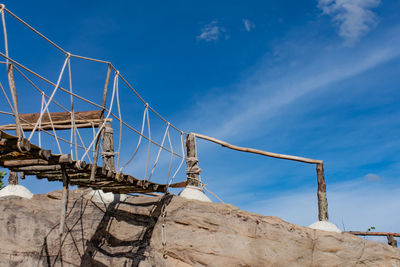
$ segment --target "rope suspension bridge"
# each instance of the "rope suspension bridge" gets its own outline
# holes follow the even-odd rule
[[[316,165],[318,190],[318,216],[320,221],[328,221],[328,214],[323,161],[253,149],[235,146],[220,140],[197,133],[187,133],[177,128],[150,106],[111,62],[78,55],[68,52],[13,13],[0,4],[0,8],[4,47],[0,53],[5,72],[0,72],[0,87],[2,95],[0,105],[0,166],[10,170],[10,183],[18,184],[18,174],[23,180],[27,174],[51,181],[61,181],[63,185],[63,197],[62,218],[65,218],[69,186],[74,185],[86,188],[100,189],[105,192],[122,193],[168,193],[168,188],[181,188],[190,185],[205,188],[200,179],[200,171],[196,149],[196,138],[200,138],[234,150],[259,154],[265,156],[302,162]],[[45,77],[37,66],[28,66],[17,60],[19,56],[9,45],[8,29],[6,25],[10,20],[28,30],[41,40],[45,40],[46,47],[53,47],[63,59],[59,72],[54,75],[56,79]],[[105,73],[89,79],[102,80],[102,84],[85,90],[75,88],[87,88],[87,78],[74,80],[72,76],[80,76],[88,64],[96,64],[96,71],[102,69]],[[186,161],[186,179],[182,181],[175,181],[182,169]],[[103,93],[97,94],[100,85]],[[64,229],[61,222],[60,233]]]
[[[187,133],[177,128],[150,106],[111,62],[78,55],[68,52],[2,5],[0,5],[3,33],[4,49],[0,54],[7,71],[1,77],[8,80],[9,91],[5,87],[5,82],[0,79],[0,87],[4,96],[0,111],[2,118],[1,122],[7,122],[0,126],[0,166],[10,169],[10,177],[18,178],[18,172],[23,179],[27,175],[35,175],[37,178],[63,182],[64,191],[68,191],[68,185],[76,185],[116,193],[147,193],[154,192],[167,193],[169,187],[175,188],[184,187],[188,185],[201,186],[200,173],[196,149],[196,137],[210,141],[235,150],[260,154],[266,156],[309,163],[317,165],[319,216],[319,220],[328,220],[326,192],[322,161],[293,156],[277,154],[255,149],[237,147],[217,139],[196,133]],[[6,25],[9,18],[29,30],[64,57],[61,69],[54,80],[44,77],[39,71],[16,60],[11,47],[8,42],[8,29]],[[83,61],[101,65],[107,70],[103,79],[101,101],[92,100],[93,94],[89,97],[84,97],[73,81],[74,67]],[[162,155],[166,173],[157,175],[166,177],[165,182],[157,183],[152,180]],[[133,106],[141,106],[141,123],[128,121],[132,114]],[[144,166],[140,178],[130,173],[130,166],[138,161],[133,169],[140,165]],[[174,182],[185,161],[187,166],[186,171],[186,180]],[[126,103],[121,97],[121,90],[127,89],[135,99]],[[138,143],[125,145],[126,135],[135,136]],[[159,125],[151,129],[150,117],[154,117]],[[151,164],[150,150],[156,151],[154,159]],[[21,109],[27,110],[34,108],[33,112],[22,113]],[[35,96],[40,106],[32,103]],[[118,141],[114,150],[114,135]],[[56,154],[49,150],[49,146],[56,150]],[[130,151],[120,152],[126,148]],[[21,105],[22,101],[29,102]],[[87,111],[82,111],[83,106]],[[37,140],[36,145],[32,143]]]

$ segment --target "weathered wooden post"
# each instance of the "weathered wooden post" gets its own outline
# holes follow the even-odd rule
[[[392,246],[396,248],[397,248],[397,240],[392,236],[394,235],[387,235],[388,245]]]
[[[317,163],[316,168],[317,174],[318,190],[317,194],[318,198],[318,215],[319,221],[328,221],[328,208],[326,192],[326,185],[324,175],[324,167],[322,161],[321,163]]]
[[[187,167],[186,171],[187,177],[187,185],[198,186],[199,186],[199,176],[201,172],[201,168],[198,165],[198,160],[197,156],[196,143],[195,134],[191,133],[190,132],[187,136],[186,141],[186,159]]]
[[[67,207],[68,203],[69,187],[69,178],[66,170],[64,165],[62,165],[61,169],[63,184],[62,198],[61,209],[61,215],[59,229],[59,233],[60,237],[62,236],[64,228],[66,216]]]
[[[9,176],[9,185],[17,185],[18,183],[18,172],[10,171]]]
[[[111,124],[107,123],[106,122],[103,134],[103,139],[102,148],[103,152],[102,154],[103,162],[103,166],[106,170],[111,171],[115,171],[115,161],[114,156],[115,158],[113,139],[113,130]]]
[[[106,79],[103,92],[102,106],[102,110],[100,118],[99,127],[101,127],[103,123],[104,117],[105,105],[106,105],[109,82],[109,81],[111,70],[111,64],[109,64],[108,67]],[[93,164],[91,170],[90,181],[94,181],[97,168],[97,164],[99,151],[100,141],[101,135],[102,133],[100,132],[96,140],[94,156],[93,160]]]

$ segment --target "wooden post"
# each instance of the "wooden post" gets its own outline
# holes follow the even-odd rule
[[[198,186],[199,186],[199,180],[198,178],[201,172],[201,170],[198,165],[198,160],[197,156],[196,145],[195,134],[191,133],[190,132],[187,136],[186,141],[186,159],[187,167],[186,171],[187,177],[187,185]]]
[[[318,189],[317,195],[318,197],[318,215],[319,221],[328,221],[328,207],[326,193],[326,185],[324,175],[324,168],[323,163],[318,163],[316,166],[317,175]]]
[[[9,184],[12,185],[17,185],[18,183],[18,172],[10,171],[9,176]]]
[[[396,248],[397,248],[397,240],[394,239],[393,235],[387,235],[388,245],[392,246]]]
[[[107,97],[108,88],[110,75],[111,71],[111,64],[109,64],[108,67],[106,79],[103,93],[102,106],[102,114],[101,112],[99,127],[102,125],[104,117],[104,113]],[[96,140],[95,150],[94,155],[92,168],[91,170],[90,181],[94,181],[95,179],[95,173],[96,173],[98,157],[100,144],[101,134],[100,132]]]
[[[102,150],[103,148],[103,153],[102,158],[103,156],[103,167],[107,170],[111,171],[115,171],[115,162],[114,158],[115,154],[114,153],[113,134],[113,130],[111,124],[107,123],[105,125],[103,136],[103,145]]]
[[[60,237],[62,236],[64,228],[66,216],[66,212],[68,203],[69,187],[69,178],[65,168],[66,167],[62,165],[61,171],[62,173],[63,187],[62,196],[61,211],[60,224],[59,229],[59,233]]]
[[[20,139],[23,137],[22,130],[20,124],[20,120],[18,108],[18,100],[16,88],[14,79],[13,70],[13,66],[12,64],[8,64],[7,66],[8,78],[11,94],[13,102],[13,108],[16,125],[16,134],[19,140]]]

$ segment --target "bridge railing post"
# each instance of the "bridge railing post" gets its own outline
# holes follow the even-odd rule
[[[324,168],[323,163],[317,163],[316,168],[317,174],[318,190],[317,194],[318,198],[318,217],[319,221],[328,221],[328,208],[326,192],[326,185],[324,175]]]
[[[111,125],[112,124],[106,123],[105,126],[103,134],[102,150],[103,150],[102,156],[103,160],[103,166],[106,170],[111,171],[115,171],[115,155],[114,151],[113,134],[113,129]]]
[[[186,171],[187,179],[187,185],[198,186],[199,186],[199,176],[201,172],[201,170],[199,166],[198,167],[198,162],[196,145],[196,141],[195,134],[191,133],[189,133],[186,138],[186,161],[187,167]]]
[[[107,99],[107,97],[109,82],[111,71],[111,66],[109,63],[108,67],[106,79],[103,92],[102,105],[102,111],[101,113],[99,126],[98,130],[100,130],[104,131],[100,128],[103,123],[104,117],[105,107]],[[97,167],[98,156],[99,152],[100,140],[101,136],[101,132],[96,139],[95,150],[93,158],[93,163],[90,176],[90,181],[94,181]]]
[[[10,171],[9,174],[9,178],[8,183],[11,185],[17,185],[18,183],[18,172]]]

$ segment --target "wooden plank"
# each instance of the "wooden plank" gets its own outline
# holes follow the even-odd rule
[[[36,129],[45,130],[52,130],[54,125],[54,130],[67,130],[72,128],[71,120],[67,122],[69,123],[62,124],[54,123],[53,126],[49,123],[43,124],[39,127]],[[90,123],[75,123],[75,127],[78,128],[86,128],[99,127],[100,121],[101,120],[94,120]],[[16,128],[15,124],[9,124],[7,125],[2,125],[0,126],[0,130],[15,130]],[[22,129],[25,131],[31,131],[35,128],[33,124],[21,124]],[[112,121],[112,119],[107,119],[108,123]]]
[[[74,113],[74,117],[78,120],[83,121],[90,122],[94,120],[99,120],[101,115],[102,110],[94,110],[92,111],[81,111],[79,112],[75,111]],[[70,124],[71,118],[71,113],[69,112],[54,112],[50,113],[53,124],[57,124],[57,122],[69,122]],[[40,116],[40,113],[22,113],[24,114],[19,114],[20,118],[23,122],[36,124]],[[50,119],[48,114],[44,113],[42,117],[42,124],[45,123],[50,123]]]
[[[13,170],[18,171],[22,171],[27,173],[34,172],[39,172],[60,171],[61,169],[61,165],[35,165],[33,166],[29,166],[19,167],[13,168]]]
[[[6,167],[19,167],[35,165],[48,165],[49,163],[49,162],[42,159],[28,159],[26,160],[7,160],[3,162],[3,166]]]

